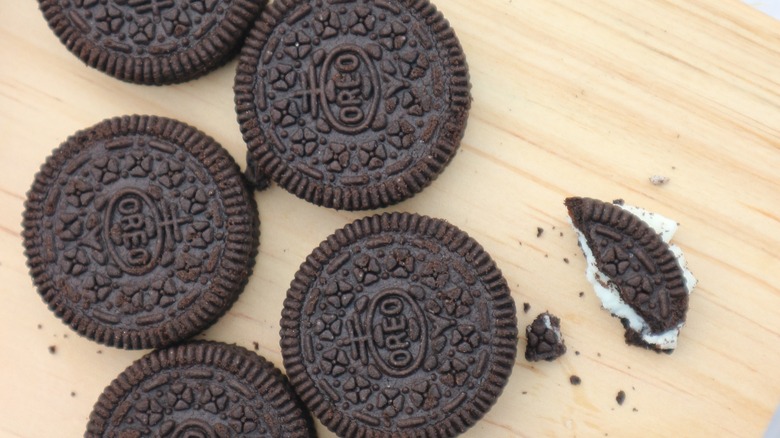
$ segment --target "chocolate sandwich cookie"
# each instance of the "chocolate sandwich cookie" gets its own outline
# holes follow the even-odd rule
[[[531,324],[526,327],[527,344],[525,352],[525,358],[529,361],[552,361],[565,354],[566,349],[560,329],[560,318],[545,312],[538,315]]]
[[[115,379],[101,394],[90,416],[85,438],[108,437],[125,438],[164,437],[177,438],[240,437],[307,438],[316,436],[310,416],[302,407],[299,400],[280,371],[263,358],[241,347],[212,342],[199,342],[185,344],[153,352],[136,361]]]
[[[130,349],[157,348],[194,336],[217,320],[234,302],[251,274],[259,238],[257,209],[234,160],[217,142],[194,128],[174,120],[151,116],[128,116],[107,120],[75,134],[54,151],[36,176],[25,205],[23,238],[30,272],[41,296],[58,317],[84,336],[107,345]]]
[[[608,203],[588,198],[567,198],[565,203],[573,225],[579,236],[581,246],[588,262],[587,275],[605,308],[623,321],[626,331],[626,342],[661,351],[670,351],[675,348],[679,331],[684,324],[691,290],[695,284],[695,280],[685,266],[681,251],[676,246],[667,244],[677,226],[674,221],[635,207],[625,206],[622,202]]]
[[[295,195],[315,204],[338,209],[359,210],[385,207],[413,196],[435,179],[454,155],[464,133],[470,101],[467,65],[457,38],[440,12],[426,0],[306,1],[280,0],[274,2],[261,14],[242,49],[234,87],[238,120],[250,153],[250,175],[265,175]]]
[[[285,367],[294,389],[324,425],[342,437],[452,437],[466,430],[482,417],[499,396],[511,372],[516,354],[517,329],[515,305],[501,272],[480,245],[459,229],[441,220],[410,214],[393,213],[363,218],[335,232],[310,254],[295,276],[284,304],[281,323],[281,344]]]
[[[88,65],[124,81],[150,85],[160,85],[187,81],[207,73],[223,64],[236,53],[248,30],[267,0],[38,0],[40,8],[53,31],[68,49]]]

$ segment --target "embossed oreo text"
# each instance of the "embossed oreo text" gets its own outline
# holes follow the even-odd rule
[[[370,345],[372,355],[376,361],[377,366],[388,375],[401,376],[411,373],[420,367],[427,349],[427,327],[425,317],[419,305],[402,290],[392,289],[380,293],[375,296],[369,305],[367,326],[372,328],[372,341]]]
[[[124,271],[132,274],[139,275],[147,272],[154,268],[162,249],[163,241],[158,214],[150,198],[142,192],[136,189],[128,188],[115,194],[105,212],[105,240],[108,244],[109,253],[116,264]]]
[[[375,116],[379,103],[379,77],[377,69],[365,51],[356,45],[342,45],[333,50],[327,57],[321,70],[319,81],[324,93],[320,94],[324,115],[335,130],[345,133],[358,133],[367,129]]]

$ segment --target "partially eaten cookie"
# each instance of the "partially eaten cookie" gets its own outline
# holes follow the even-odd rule
[[[587,262],[586,276],[600,299],[603,307],[621,320],[626,330],[625,337],[627,343],[659,351],[670,353],[676,348],[678,335],[685,322],[690,292],[697,282],[688,269],[681,250],[677,246],[668,244],[678,225],[675,221],[639,208],[626,205],[621,201],[608,203],[588,198],[571,197],[564,201]]]

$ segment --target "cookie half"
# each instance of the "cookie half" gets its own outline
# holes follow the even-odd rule
[[[25,205],[23,238],[30,272],[41,296],[55,314],[80,334],[107,345],[130,349],[157,348],[191,337],[208,327],[232,305],[245,285],[253,267],[259,236],[257,209],[234,160],[218,143],[195,128],[174,120],[151,116],[128,116],[107,120],[75,134],[54,151],[36,176]]]
[[[516,352],[517,334],[515,305],[501,272],[480,245],[459,229],[441,220],[418,215],[393,213],[360,219],[329,236],[303,263],[288,291],[281,320],[281,348],[290,382],[311,411],[330,429],[341,436],[450,437],[463,432],[482,418],[499,396],[513,368]]]
[[[572,223],[579,236],[579,244],[587,259],[588,267],[586,273],[605,309],[621,319],[626,330],[625,338],[627,343],[641,346],[659,351],[671,352],[676,348],[678,335],[685,322],[690,292],[697,283],[687,268],[681,249],[668,243],[677,228],[677,222],[635,207],[623,205],[622,201],[610,203],[588,198],[566,198],[565,203]]]
[[[373,0],[349,2],[279,0],[270,5],[258,19],[241,52],[234,88],[238,120],[250,153],[250,175],[264,174],[295,195],[315,204],[338,209],[355,210],[374,209],[397,203],[416,194],[435,179],[454,155],[464,133],[470,101],[468,74],[464,54],[454,33],[440,12],[426,0]]]
[[[207,73],[223,64],[237,52],[249,28],[267,0],[38,0],[40,8],[50,27],[65,46],[86,64],[120,80],[149,85],[160,85],[187,81]]]
[[[90,416],[85,437],[169,437],[173,438],[240,437],[306,438],[316,436],[310,416],[302,407],[299,400],[280,371],[263,358],[241,347],[212,342],[198,342],[185,344],[153,352],[136,361],[115,379],[101,394]]]

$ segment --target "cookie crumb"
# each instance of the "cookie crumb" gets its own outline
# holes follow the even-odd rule
[[[653,185],[660,186],[666,184],[670,181],[670,178],[660,175],[654,175],[649,178],[649,180]]]
[[[70,394],[71,397],[76,397],[76,393],[75,391],[71,391]]]
[[[522,394],[525,395],[527,394],[527,391],[522,391]]]
[[[563,355],[566,351],[566,349],[560,329],[560,319],[553,315],[545,312],[538,315],[531,324],[526,327],[526,331],[527,343],[525,353],[526,360],[532,362],[544,360],[547,361],[552,361]]]
[[[563,258],[563,261],[567,264],[569,264],[569,259],[567,258]]]
[[[580,352],[579,351],[575,351],[575,355],[579,356],[580,354]]]
[[[56,354],[57,349],[56,345],[52,345],[48,347],[48,352],[49,350],[50,354]]]
[[[635,406],[634,408],[632,408],[633,413],[634,412],[638,412],[638,410]]]
[[[544,229],[540,227],[537,227],[537,232],[536,236],[537,238],[541,237],[544,232]]]
[[[255,341],[253,341],[253,346],[255,351],[259,350],[259,343]]]
[[[578,293],[579,297],[584,297],[584,293],[585,292],[581,291]]]
[[[570,380],[571,385],[575,385],[576,386],[581,384],[581,379],[580,377],[576,375],[572,375],[569,380]]]
[[[564,233],[563,232],[559,232],[560,237],[563,237],[564,235]]]
[[[37,328],[40,329],[42,329],[43,325],[42,327],[42,324],[37,324]]]
[[[529,303],[525,302],[523,304],[523,309],[524,313],[528,313],[531,307]]]
[[[624,391],[622,390],[620,390],[617,394],[615,401],[620,405],[623,405],[624,401],[625,401],[626,395]]]
[[[97,354],[102,354],[102,350],[97,350]]]

